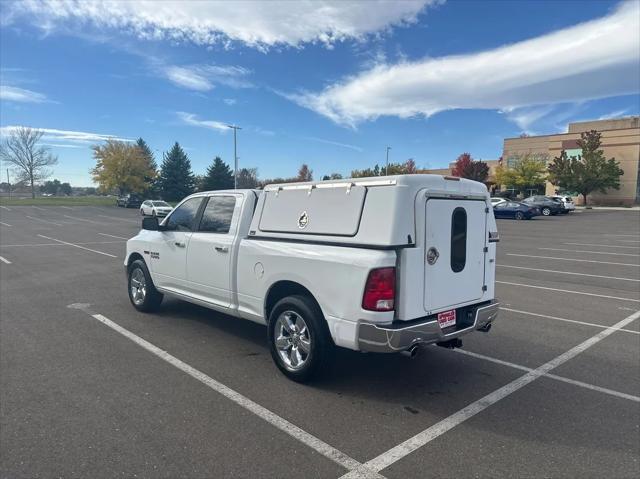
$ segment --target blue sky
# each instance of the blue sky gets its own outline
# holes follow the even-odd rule
[[[0,18],[0,125],[3,135],[21,124],[46,130],[45,141],[60,158],[53,177],[80,187],[92,184],[88,171],[94,164],[90,146],[111,137],[127,140],[143,137],[159,158],[177,140],[190,156],[194,172],[201,175],[216,154],[232,164],[233,138],[225,123],[239,124],[238,151],[241,166],[258,168],[260,177],[293,176],[301,162],[309,163],[317,178],[332,172],[348,173],[384,161],[386,145],[392,146],[390,160],[398,162],[413,158],[420,167],[441,168],[467,150],[476,158],[493,159],[501,155],[503,139],[523,133],[540,134],[565,131],[568,122],[640,114],[640,2],[595,1],[475,2],[470,1],[266,2],[127,2],[27,0],[3,3]]]

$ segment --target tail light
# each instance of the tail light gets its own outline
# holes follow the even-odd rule
[[[394,310],[395,300],[395,275],[396,277],[395,267],[387,267],[370,270],[366,283],[363,296],[362,305],[363,309],[373,311],[390,311]]]

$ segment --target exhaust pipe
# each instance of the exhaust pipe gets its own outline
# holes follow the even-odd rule
[[[491,330],[492,326],[492,323],[488,323],[483,326],[477,329],[482,332],[487,333]]]
[[[406,350],[400,352],[401,355],[406,356],[412,359],[416,357],[418,353],[418,349],[419,349],[417,345],[415,345]]]

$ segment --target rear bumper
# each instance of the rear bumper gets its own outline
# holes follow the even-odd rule
[[[442,331],[436,318],[430,318],[424,321],[405,326],[401,324],[378,324],[362,322],[358,325],[357,336],[358,349],[362,351],[387,353],[404,351],[418,344],[428,344],[446,341],[459,337],[472,331],[484,328],[495,320],[498,314],[499,303],[494,301],[488,304],[483,304],[476,308],[473,314],[473,320],[469,325],[450,332]]]

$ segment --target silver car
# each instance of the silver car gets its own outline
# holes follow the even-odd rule
[[[574,211],[576,209],[575,205],[571,196],[563,195],[554,195],[556,196],[551,196],[551,198],[559,201],[563,204],[564,209],[568,212]]]

